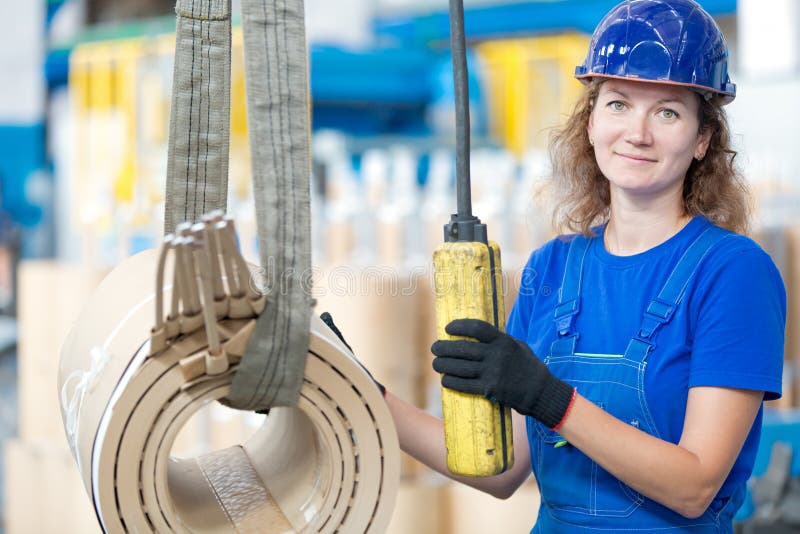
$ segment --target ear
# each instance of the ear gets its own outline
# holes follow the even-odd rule
[[[705,156],[707,151],[710,144],[712,132],[710,128],[706,128],[699,133],[694,153],[694,158],[698,160],[702,160]]]
[[[591,141],[593,138],[593,108],[589,115],[589,118],[587,127],[587,131],[588,139]]]

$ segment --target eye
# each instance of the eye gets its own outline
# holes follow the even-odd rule
[[[679,118],[679,114],[675,111],[671,109],[667,108],[666,108],[659,110],[659,115],[663,118],[669,120]]]
[[[606,105],[614,111],[623,111],[626,107],[624,103],[623,102],[616,100],[618,101],[611,101]]]

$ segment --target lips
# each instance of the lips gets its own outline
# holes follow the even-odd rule
[[[657,160],[643,156],[631,154],[617,153],[618,156],[631,160],[639,162],[656,162]]]

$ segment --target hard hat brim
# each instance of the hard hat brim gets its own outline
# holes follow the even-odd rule
[[[664,80],[654,80],[641,78],[633,76],[620,76],[592,73],[576,74],[575,78],[585,85],[588,85],[594,78],[613,79],[632,81],[651,84],[678,86],[689,88],[699,93],[703,96],[708,95],[720,95],[723,106],[731,103],[735,98],[735,91],[732,93],[718,91],[702,85]]]

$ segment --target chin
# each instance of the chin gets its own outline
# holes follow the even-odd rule
[[[650,194],[666,188],[666,184],[663,184],[653,181],[651,176],[644,176],[628,173],[617,173],[614,178],[608,179],[611,189],[616,189],[631,194]]]
[[[622,177],[609,180],[610,188],[615,188],[626,192],[635,193],[651,193],[657,191],[659,188],[659,184],[654,183],[651,181],[637,177]]]

